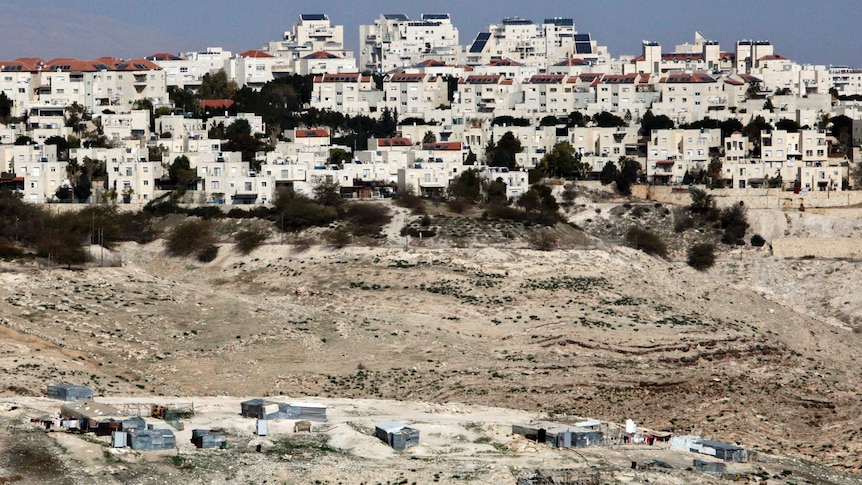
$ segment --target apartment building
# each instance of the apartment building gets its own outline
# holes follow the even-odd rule
[[[487,64],[493,60],[509,58],[526,65],[546,70],[551,65],[564,59],[576,57],[596,65],[606,65],[610,58],[605,47],[600,46],[587,34],[580,34],[576,32],[573,19],[558,17],[544,20],[541,25],[530,20],[517,17],[503,18],[502,23],[490,25],[487,31],[481,32],[477,35],[464,54],[464,63],[473,66]]]
[[[724,91],[724,84],[719,82],[717,78],[705,73],[681,73],[667,75],[660,80],[656,86],[660,94],[661,98],[653,103],[652,110],[655,115],[667,115],[677,124],[681,124],[700,120],[714,112],[724,109],[727,105],[727,97]]]
[[[646,175],[648,183],[663,184],[681,184],[686,173],[695,170],[707,170],[711,156],[719,156],[722,145],[721,131],[706,129],[697,130],[681,129],[670,129],[666,130],[652,130],[647,148],[646,167]]]
[[[328,15],[324,14],[302,14],[291,31],[285,31],[281,40],[268,42],[261,50],[266,52],[276,57],[285,58],[296,61],[313,53],[322,51],[331,53],[341,58],[353,57],[352,51],[345,49],[343,29],[343,25],[333,25]]]
[[[316,51],[300,58],[294,61],[293,68],[294,73],[300,75],[320,75],[330,73],[357,72],[356,59],[352,57],[342,57],[330,51]],[[278,73],[278,69],[274,73]]]
[[[378,106],[379,110],[387,109],[397,111],[402,117],[420,116],[427,112],[449,105],[447,80],[439,76],[419,73],[415,74],[395,73],[384,77],[383,84],[383,99]]]
[[[226,69],[232,57],[231,51],[227,51],[220,47],[208,47],[202,51],[188,52],[177,55],[166,53],[158,53],[146,58],[162,68],[166,74],[166,85],[173,89],[188,89],[195,91],[199,88],[204,76]]]
[[[529,172],[522,170],[510,170],[505,167],[482,167],[479,173],[480,177],[488,183],[498,181],[503,182],[506,186],[506,196],[508,201],[514,201],[526,192],[530,190],[529,177]]]
[[[479,115],[488,117],[501,115],[507,111],[514,110],[517,104],[522,102],[523,94],[518,83],[513,79],[506,78],[501,75],[470,75],[460,82],[452,105],[453,116],[466,117]]]
[[[360,48],[360,69],[378,72],[387,72],[395,69],[408,67],[430,58],[453,63],[457,60],[460,50],[458,29],[453,25],[449,14],[442,14],[422,14],[420,20],[412,20],[404,14],[383,14],[371,25],[361,25],[359,42]]]
[[[33,73],[37,72],[42,61],[38,59],[30,58],[20,58],[13,61],[0,61],[0,92],[4,93],[13,103],[12,110],[12,116],[23,116],[28,110],[35,98],[35,81]]]
[[[383,92],[377,89],[371,76],[366,76],[359,73],[328,73],[314,78],[314,84],[311,105],[318,109],[335,111],[352,115],[361,114],[366,115],[377,111],[378,104],[382,101]]]
[[[605,111],[618,114],[636,121],[660,99],[661,94],[657,87],[658,77],[647,74],[634,74],[618,75],[604,74],[593,84],[595,91],[595,104],[592,111],[599,112]]]
[[[692,72],[696,71],[714,73],[731,71],[734,67],[733,62],[735,58],[734,54],[721,51],[718,43],[705,38],[700,32],[695,32],[695,43],[678,45],[672,53],[663,53],[661,45],[657,42],[647,41],[642,42],[642,54],[634,58],[631,63],[623,65],[624,74],[635,73],[647,73],[657,75],[664,75],[682,71]]]
[[[288,59],[276,57],[266,52],[259,50],[249,50],[239,54],[228,61],[226,70],[229,79],[235,80],[240,87],[249,87],[254,90],[259,90],[267,83],[274,79],[274,71],[281,69],[290,71],[291,67],[291,63]]]
[[[149,139],[150,135],[150,114],[148,110],[130,110],[117,113],[106,113],[99,116],[103,133],[110,141],[116,141],[132,139]]]
[[[831,79],[831,85],[835,88],[839,95],[849,96],[862,94],[862,70],[858,69],[853,69],[843,66],[838,67],[829,67],[828,72]]]

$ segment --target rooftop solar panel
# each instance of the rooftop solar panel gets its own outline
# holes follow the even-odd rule
[[[301,20],[306,21],[322,21],[327,20],[327,18],[325,14],[305,14],[301,15]]]
[[[422,19],[425,20],[445,20],[450,18],[449,14],[422,14]]]
[[[575,41],[578,42],[588,42],[591,40],[590,35],[591,34],[575,34]]]
[[[592,53],[591,43],[587,42],[576,42],[575,45],[576,53],[581,54],[587,54]]]
[[[574,26],[574,22],[572,18],[561,18],[557,17],[559,18],[545,19],[544,24],[551,24],[559,26]]]
[[[407,16],[404,14],[384,14],[384,18],[388,20],[405,21],[409,20]]]
[[[488,40],[490,39],[491,33],[483,32],[479,34],[469,50],[470,53],[481,53],[486,45]]]

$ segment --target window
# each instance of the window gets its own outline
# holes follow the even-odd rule
[[[244,185],[244,190],[247,191],[251,191],[252,189],[252,182],[245,182]]]
[[[219,181],[211,181],[211,188],[214,189],[219,189]]]

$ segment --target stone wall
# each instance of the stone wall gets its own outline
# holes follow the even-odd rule
[[[746,207],[757,209],[775,209],[790,210],[797,209],[846,207],[862,203],[862,191],[811,191],[807,195],[797,194],[779,189],[706,189],[702,186],[696,186],[714,196],[719,207],[726,207],[742,201]],[[636,185],[632,187],[633,195],[638,198],[679,205],[689,205],[691,201],[687,186],[660,186]]]
[[[862,260],[862,239],[856,238],[780,238],[772,241],[773,256],[778,259],[787,259],[811,257],[829,259],[849,259]]]

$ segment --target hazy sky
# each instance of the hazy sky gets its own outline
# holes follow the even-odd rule
[[[301,13],[327,13],[335,24],[344,24],[347,47],[357,49],[359,24],[370,24],[382,13],[404,13],[415,19],[422,13],[450,13],[459,31],[461,45],[469,43],[477,32],[507,16],[519,16],[537,21],[556,16],[573,18],[578,32],[591,34],[601,45],[608,45],[611,55],[640,54],[642,40],[659,41],[667,53],[677,44],[693,42],[696,29],[721,44],[723,50],[732,51],[734,42],[741,39],[770,40],[778,53],[802,63],[862,66],[862,0],[827,0],[821,3],[808,0],[690,0],[686,2],[669,0],[541,1],[388,0],[363,2],[339,0],[82,0],[0,0],[0,59],[8,60],[20,57],[67,57],[92,58],[104,55],[119,57],[143,56],[164,51],[175,53],[219,45],[235,52],[259,48],[268,41],[280,39],[283,30],[290,30]]]

